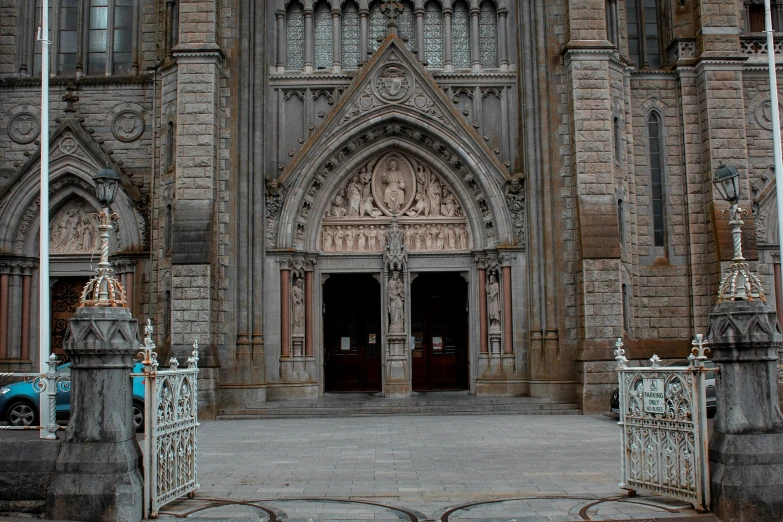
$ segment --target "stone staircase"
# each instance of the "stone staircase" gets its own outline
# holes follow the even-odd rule
[[[553,403],[550,399],[525,397],[477,397],[466,392],[423,392],[406,399],[385,399],[380,394],[366,393],[326,393],[323,398],[307,400],[262,402],[246,405],[245,409],[220,409],[217,418],[225,420],[269,418],[324,417],[347,417],[384,415],[581,415],[581,411],[576,403]]]

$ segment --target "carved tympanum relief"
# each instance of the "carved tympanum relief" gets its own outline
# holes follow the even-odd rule
[[[389,218],[398,217],[400,229],[404,232],[405,248],[409,251],[469,250],[470,244],[467,224],[462,208],[453,191],[442,179],[427,166],[398,153],[389,153],[364,165],[331,199],[322,223],[321,236],[321,249],[326,252],[376,252],[385,250]],[[309,204],[302,207],[301,213],[309,214]]]
[[[54,254],[86,254],[93,253],[96,245],[97,230],[89,212],[85,207],[84,201],[78,200],[62,208],[51,222],[50,229],[50,251]]]

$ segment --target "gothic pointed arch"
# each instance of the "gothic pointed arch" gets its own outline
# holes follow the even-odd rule
[[[388,36],[325,121],[312,135],[274,183],[276,188],[267,195],[267,242],[270,247],[315,250],[319,248],[319,227],[339,191],[346,189],[354,177],[365,176],[362,188],[373,192],[374,211],[387,216],[399,211],[401,219],[413,217],[410,212],[416,213],[417,175],[425,171],[439,180],[441,192],[446,191],[460,209],[457,216],[440,216],[440,209],[452,214],[451,207],[434,210],[438,218],[456,218],[444,225],[458,225],[456,217],[463,219],[473,250],[519,244],[506,203],[503,187],[510,178],[507,169],[479,137],[474,128],[464,121],[428,74],[396,36]],[[396,157],[400,175],[408,181],[399,205],[388,205],[384,193],[390,184],[379,179],[389,168],[389,156]],[[372,170],[372,183],[366,176]],[[441,204],[433,203],[430,211]]]
[[[76,241],[76,232],[69,229],[69,233],[74,235],[74,241],[69,244],[65,240],[50,234],[53,247],[52,253],[89,253],[93,249],[84,245],[93,241],[98,231],[92,230],[91,214],[101,208],[96,196],[92,175],[107,164],[121,174],[121,185],[112,210],[120,215],[112,252],[125,253],[143,252],[148,249],[148,235],[142,195],[124,170],[92,138],[76,117],[67,117],[51,136],[49,172],[50,223],[54,233],[59,231],[58,220],[73,222],[63,224],[62,230],[78,221],[80,239]],[[36,153],[26,162],[0,191],[0,224],[0,252],[13,255],[34,257],[38,255],[38,243],[40,196],[40,153]]]

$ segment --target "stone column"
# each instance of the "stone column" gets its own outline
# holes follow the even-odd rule
[[[342,34],[341,27],[341,13],[340,9],[333,9],[331,12],[332,16],[333,50],[333,60],[332,73],[341,73],[341,38]]]
[[[444,8],[442,12],[443,14],[443,26],[444,42],[443,46],[444,60],[444,71],[449,72],[453,71],[454,67],[453,65],[452,42],[452,18],[453,10],[450,8]]]
[[[368,57],[369,30],[368,25],[368,16],[369,12],[368,9],[359,9],[360,21],[360,55],[359,59],[360,65],[367,61]]]
[[[137,338],[138,325],[127,308],[99,307],[80,307],[70,322],[70,331],[65,343],[65,352],[71,356],[71,418],[57,462],[55,475],[48,492],[47,519],[95,521],[139,521],[142,517],[143,498],[142,494],[141,453],[132,420],[132,382],[129,376],[139,349]]]
[[[501,71],[509,71],[508,49],[507,22],[508,9],[504,7],[498,8],[498,42],[499,62]]]
[[[410,397],[412,390],[411,377],[409,361],[409,339],[407,331],[407,313],[403,313],[403,324],[397,325],[392,323],[393,310],[390,302],[395,299],[394,294],[398,295],[401,287],[403,296],[402,310],[407,310],[408,306],[409,286],[409,279],[406,272],[398,270],[385,271],[384,278],[385,283],[382,287],[382,296],[387,302],[385,323],[387,327],[386,341],[388,346],[386,352],[386,372],[384,386],[384,397],[391,398],[401,398]]]
[[[286,30],[285,15],[285,11],[281,10],[277,10],[276,13],[277,37],[277,47],[276,64],[277,72],[284,72],[287,53]]]
[[[414,11],[416,18],[416,28],[415,26],[418,57],[419,62],[425,62],[425,50],[424,19],[425,11],[423,7],[417,7]]]
[[[30,335],[31,313],[30,308],[32,273],[32,266],[26,264],[23,269],[22,296],[22,327],[21,350],[20,355],[21,359],[26,360],[30,359]]]
[[[716,304],[710,316],[709,340],[713,358],[719,369],[716,385],[717,405],[713,433],[709,444],[711,504],[712,511],[722,519],[740,522],[780,520],[783,515],[783,418],[780,411],[776,379],[778,356],[781,341],[775,309],[763,300],[725,301]]]
[[[511,270],[510,266],[504,266],[502,269],[503,303],[503,328],[504,336],[503,351],[504,355],[513,354],[513,339],[512,316],[512,302],[511,279]]]
[[[281,357],[286,358],[290,357],[290,345],[291,341],[290,332],[290,319],[289,315],[290,305],[290,299],[289,295],[290,289],[290,271],[287,267],[282,269],[281,268],[280,279],[281,311]]]
[[[0,359],[6,359],[9,357],[8,348],[8,340],[9,292],[9,279],[10,265],[0,265]]]
[[[21,351],[22,313],[20,304],[22,300],[22,268],[21,264],[17,262],[11,268],[11,274],[8,291],[9,295],[8,300],[9,304],[8,317],[8,353],[11,358],[19,358]]]
[[[480,350],[481,354],[488,354],[488,339],[487,316],[487,312],[486,301],[487,297],[486,288],[486,270],[483,266],[478,269],[479,298]]]
[[[471,17],[470,32],[470,48],[472,67],[473,72],[481,72],[482,66],[480,56],[479,24],[480,9],[476,7],[472,7],[470,10]]]
[[[304,13],[305,50],[304,72],[309,74],[313,72],[314,41],[313,22],[313,12],[312,8],[305,8]]]
[[[313,356],[313,316],[315,312],[313,308],[313,270],[309,270],[305,272],[305,357],[312,358]]]

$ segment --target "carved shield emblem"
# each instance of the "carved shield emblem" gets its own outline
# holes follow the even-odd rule
[[[131,114],[123,114],[118,120],[118,126],[121,131],[127,134],[131,134],[137,126],[138,122],[136,116]]]
[[[391,64],[384,67],[378,74],[374,83],[374,87],[376,94],[382,99],[395,102],[400,101],[409,96],[413,89],[414,80],[409,71],[396,64]]]
[[[24,136],[26,136],[33,131],[34,125],[35,127],[33,118],[28,116],[24,116],[17,119],[16,127],[18,132]]]
[[[395,76],[396,77],[388,77],[383,79],[384,84],[387,91],[392,97],[396,97],[400,93],[402,86],[403,78]]]

